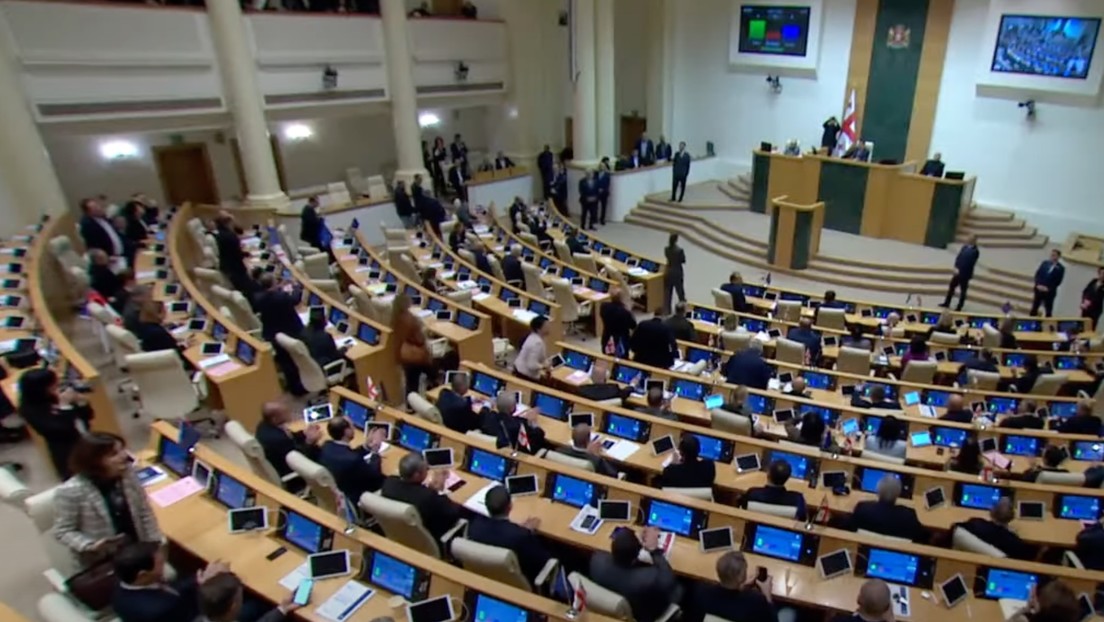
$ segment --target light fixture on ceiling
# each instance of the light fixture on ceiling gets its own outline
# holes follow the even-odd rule
[[[440,119],[437,114],[430,112],[422,112],[418,117],[419,126],[422,128],[432,127],[437,125],[440,123]]]
[[[298,141],[307,139],[313,136],[313,131],[309,126],[301,123],[293,123],[285,127],[284,132],[285,138],[292,141]]]
[[[99,149],[101,155],[104,159],[109,160],[127,159],[137,157],[138,153],[138,147],[132,142],[124,140],[112,140],[101,143]]]

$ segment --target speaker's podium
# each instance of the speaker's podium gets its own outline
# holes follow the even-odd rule
[[[785,197],[788,203],[807,206],[823,202],[823,226],[829,229],[876,238],[884,238],[942,248],[954,241],[960,218],[970,205],[975,179],[954,180],[918,175],[916,163],[880,164],[815,155],[788,156],[779,153],[754,151],[753,160],[750,210],[766,214],[774,198]]]
[[[818,253],[822,229],[825,204],[821,202],[805,205],[790,202],[785,195],[771,200],[771,217],[767,256],[769,262],[776,268],[801,270],[807,268],[809,261]]]

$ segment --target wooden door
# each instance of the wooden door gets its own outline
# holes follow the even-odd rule
[[[243,202],[249,193],[248,181],[245,172],[239,144],[237,138],[231,138],[230,143],[235,169],[238,176],[241,196]],[[270,143],[279,183],[281,190],[287,192],[287,185],[281,151],[277,135],[270,135]]]
[[[432,11],[433,15],[450,16],[460,15],[463,0],[433,0],[432,5]]]
[[[176,145],[153,147],[153,153],[164,196],[169,204],[178,205],[188,202],[216,205],[220,202],[215,178],[206,145],[202,143],[192,143]]]
[[[646,117],[632,116],[626,116],[622,115],[620,125],[620,140],[621,154],[628,156],[630,155],[640,137],[647,129]],[[650,137],[653,141],[657,141],[659,137]]]

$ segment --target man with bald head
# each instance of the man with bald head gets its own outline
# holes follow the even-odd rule
[[[447,468],[430,471],[427,463],[420,453],[409,453],[399,461],[399,476],[389,476],[383,482],[381,494],[386,498],[412,505],[418,512],[424,527],[435,538],[440,540],[444,534],[450,530],[463,515],[463,508],[448,498],[443,492],[448,472]]]
[[[917,542],[924,542],[927,538],[927,532],[920,523],[914,508],[896,505],[901,493],[901,482],[896,476],[887,474],[877,483],[877,501],[863,501],[856,504],[851,516],[849,525],[852,530],[866,530],[884,535],[908,539]]]
[[[625,406],[625,401],[632,393],[631,387],[623,387],[616,383],[609,382],[608,371],[608,364],[603,361],[596,361],[593,366],[590,376],[590,384],[580,385],[576,390],[577,394],[588,400],[595,401],[602,401],[614,399],[622,400],[621,406]]]
[[[617,477],[617,470],[615,466],[601,455],[601,445],[598,439],[591,440],[592,432],[591,426],[584,424],[578,424],[572,430],[572,442],[571,446],[558,449],[563,453],[574,458],[585,460],[592,464],[596,473],[612,477]]]
[[[481,413],[481,432],[496,437],[498,448],[508,447],[533,454],[545,447],[545,432],[541,429],[538,421],[539,413],[538,408],[531,408],[515,416],[517,405],[515,394],[511,391],[501,391],[496,398],[495,409],[484,408]],[[519,433],[524,426],[529,446],[528,450],[519,444]]]
[[[940,420],[962,423],[971,423],[973,420],[973,412],[966,407],[964,399],[962,395],[956,393],[949,396],[946,407],[946,413],[940,417]]]
[[[320,427],[314,423],[302,431],[291,431],[289,425],[293,419],[293,413],[284,401],[269,401],[262,408],[262,419],[255,430],[255,436],[264,451],[266,458],[281,477],[291,474],[291,470],[286,463],[286,456],[293,450],[298,451],[314,461],[318,458],[318,442],[322,435]],[[302,486],[301,480],[295,479],[296,485]]]
[[[861,585],[857,599],[857,609],[853,614],[837,616],[833,622],[893,622],[895,618],[892,609],[892,598],[888,584],[879,579],[869,579]]]
[[[965,522],[956,524],[952,529],[964,529],[985,542],[1004,552],[1006,556],[1013,559],[1028,560],[1033,560],[1035,556],[1035,549],[1026,543],[1008,527],[1015,517],[1015,512],[1011,498],[1003,497],[990,509],[990,520],[979,517],[971,518]]]

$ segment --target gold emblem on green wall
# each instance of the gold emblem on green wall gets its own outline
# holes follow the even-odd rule
[[[889,29],[887,39],[886,46],[893,49],[907,49],[910,45],[911,29],[902,24],[898,24]]]

